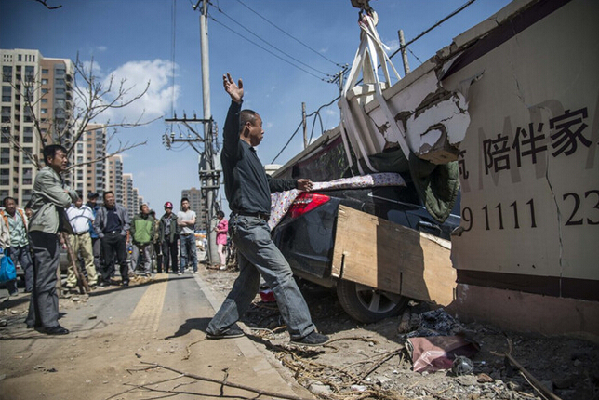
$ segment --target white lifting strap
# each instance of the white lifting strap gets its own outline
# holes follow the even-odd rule
[[[363,106],[357,100],[352,103],[348,100],[348,94],[355,86],[361,71],[364,79],[364,85],[372,84],[375,89],[374,96],[378,101],[380,107],[388,121],[393,141],[397,141],[407,158],[409,152],[405,137],[405,132],[394,121],[394,117],[387,103],[382,95],[381,83],[377,72],[379,56],[382,61],[381,65],[387,86],[391,86],[391,80],[387,63],[389,63],[397,79],[401,79],[385,51],[386,46],[381,42],[375,26],[378,18],[375,12],[363,13],[359,24],[362,31],[360,46],[355,55],[351,71],[344,87],[339,101],[340,115],[340,129],[347,157],[351,166],[353,166],[349,144],[353,144],[357,159],[363,158],[368,168],[375,172],[378,172],[370,163],[368,156],[379,151],[369,132],[360,133],[359,126],[367,127],[372,126]],[[360,174],[365,175],[359,161],[357,166]]]

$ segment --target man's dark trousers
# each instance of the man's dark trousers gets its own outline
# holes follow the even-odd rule
[[[101,271],[101,239],[98,237],[93,238],[92,236],[91,240],[92,244],[92,248],[94,259],[94,263],[96,270],[97,271]]]
[[[33,251],[33,283],[32,300],[30,303],[29,313],[25,321],[28,327],[55,327],[59,326],[59,300],[56,288],[57,278],[57,271],[60,261],[60,250],[59,235],[54,233],[47,233],[35,231],[30,233],[30,240]]]
[[[120,271],[123,283],[128,283],[129,279],[128,274],[128,269],[126,261],[126,236],[117,232],[115,233],[105,233],[101,240],[101,246],[103,258],[102,263],[101,276],[102,282],[109,283],[111,282],[111,277],[114,271],[114,265],[116,261],[120,266]]]
[[[167,273],[169,269],[169,263],[171,266],[171,272],[178,272],[179,267],[178,258],[178,248],[177,239],[173,242],[168,242],[170,241],[166,240],[162,244],[162,251],[163,257],[162,259],[164,267],[164,272]]]

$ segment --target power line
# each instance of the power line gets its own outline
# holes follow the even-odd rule
[[[218,11],[230,20],[242,28],[262,42],[267,45],[276,50],[282,54],[298,63],[299,63],[306,67],[311,69],[317,73],[329,76],[331,76],[327,73],[319,70],[290,55],[276,46],[270,43],[264,39],[254,32],[249,29],[238,21],[233,18],[223,11],[222,9],[218,8]]]
[[[209,18],[226,29],[239,36],[256,46],[260,48],[269,53],[275,57],[289,64],[305,73],[309,74],[322,81],[329,83],[326,80],[318,76],[311,72],[306,70],[295,64],[279,56],[268,49],[251,40],[245,36],[235,31],[221,22],[217,20],[213,17],[209,15]]]
[[[343,67],[342,65],[328,58],[321,53],[316,50],[290,34],[275,24],[271,21],[264,17],[256,11],[245,4],[240,0],[235,0],[239,3],[254,13],[259,17],[270,24],[277,29],[292,39],[296,41],[319,56],[328,61],[339,67]]]
[[[408,48],[407,47],[419,39],[426,34],[430,32],[437,27],[463,10],[473,4],[477,0],[470,0],[464,4],[443,19],[438,21],[429,28],[419,34],[414,38],[407,42],[404,47]],[[389,57],[390,59],[394,56],[401,50],[401,46]]]
[[[172,39],[171,46],[171,66],[172,80],[171,101],[171,115],[173,115],[174,111],[175,82],[175,70],[176,38],[176,0],[173,0],[172,7],[172,17],[171,24],[172,32],[171,41]]]

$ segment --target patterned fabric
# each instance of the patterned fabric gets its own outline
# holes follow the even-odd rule
[[[297,189],[294,189],[289,191],[277,193],[271,193],[271,211],[270,218],[268,222],[270,229],[272,230],[284,216],[291,205],[300,193]]]
[[[372,187],[393,186],[405,186],[405,181],[398,173],[378,173],[373,174],[324,182],[314,182],[312,191],[315,192],[327,190],[350,189],[356,189]],[[287,211],[300,193],[296,188],[289,191],[271,194],[271,212],[268,224],[272,230],[277,225],[287,212]]]

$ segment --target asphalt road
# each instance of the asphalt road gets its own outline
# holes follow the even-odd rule
[[[216,398],[222,396],[229,398],[252,398],[252,393],[238,388],[222,387],[217,383],[182,376],[179,372],[216,380],[223,380],[254,389],[304,398],[313,398],[281,369],[276,367],[276,363],[271,356],[248,338],[220,341],[205,340],[205,327],[222,300],[222,292],[212,290],[199,274],[194,275],[187,273],[180,276],[173,274],[156,274],[149,282],[135,282],[128,288],[118,287],[102,288],[92,291],[89,296],[75,295],[61,301],[61,325],[70,329],[72,334],[56,337],[48,336],[26,328],[23,322],[29,301],[29,294],[2,300],[0,317],[3,321],[0,328],[0,399],[121,399],[158,398],[173,392],[178,394],[168,398],[181,399]],[[148,364],[159,364],[179,371],[153,367]]]

